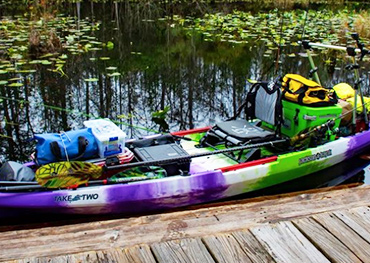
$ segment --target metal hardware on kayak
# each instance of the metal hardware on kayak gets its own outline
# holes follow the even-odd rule
[[[357,106],[357,96],[359,92],[360,96],[360,97],[362,105],[364,105],[364,98],[362,90],[360,85],[362,80],[361,79],[359,71],[359,65],[357,64],[356,57],[356,53],[354,48],[350,48],[352,49],[347,49],[347,54],[351,56],[353,61],[353,66],[350,68],[354,70],[355,78],[356,80],[354,88],[355,88],[355,109]],[[369,54],[369,51],[364,48],[364,44],[360,42],[358,33],[354,33],[350,36],[355,40],[357,45],[360,50],[361,53],[360,62],[366,54]],[[369,124],[366,107],[364,106],[362,107],[363,111],[365,123],[365,127],[367,131]],[[356,117],[356,110],[353,115],[353,123],[355,126]]]
[[[330,49],[343,51],[347,51],[347,47],[333,45],[327,44],[317,43],[305,41],[302,41],[299,43],[303,44],[303,42],[306,42],[309,47],[325,48]],[[361,50],[357,48],[354,50],[357,52],[361,52]]]
[[[314,77],[316,82],[322,86],[319,76],[317,72],[317,67],[316,67],[312,57],[310,49],[311,47],[309,42],[307,41],[302,41],[302,45],[303,47],[306,51],[309,61],[310,65],[312,69],[312,73]]]
[[[356,57],[357,54],[360,54],[360,60],[361,62],[364,56],[370,54],[369,50],[365,49],[365,45],[360,42],[358,33],[352,33],[351,36],[356,42],[357,48],[351,47],[347,47],[325,44],[318,43],[314,43],[307,41],[301,41],[302,46],[306,49],[311,67],[314,71],[315,67],[313,62],[312,57],[309,50],[313,47],[330,49],[342,51],[346,51],[351,58],[352,56],[353,64],[345,67],[350,70],[354,70],[355,78],[356,79],[354,87],[355,91],[354,104],[353,116],[352,121],[352,126],[354,127],[356,126],[357,100],[358,93],[360,94],[360,98],[363,106],[362,110],[364,115],[365,125],[366,129],[369,129],[369,122],[365,105],[364,98],[362,90],[360,86],[361,80],[359,72],[359,65],[357,64]],[[314,75],[317,82],[320,83],[318,74],[315,71]]]

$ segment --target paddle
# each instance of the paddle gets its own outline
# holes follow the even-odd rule
[[[154,166],[144,167],[138,167],[120,172],[107,179],[101,180],[89,180],[89,176],[88,169],[92,168],[92,173],[97,172],[103,172],[102,168],[93,164],[75,161],[70,162],[62,162],[49,164],[44,166],[37,170],[35,175],[37,182],[29,182],[1,181],[6,185],[11,185],[0,187],[0,191],[13,191],[30,190],[52,188],[58,189],[61,188],[75,188],[81,185],[114,184],[135,182],[162,178],[166,176],[166,172],[163,168]],[[12,185],[17,183],[20,185]]]
[[[166,176],[166,172],[163,168],[154,166],[144,167],[138,167],[120,172],[107,179],[101,180],[90,180],[90,175],[94,178],[102,175],[103,169],[99,166],[89,163],[75,161],[67,162],[51,163],[40,168],[36,171],[35,175],[37,182],[31,181],[32,182],[1,181],[0,184],[4,187],[0,187],[0,191],[11,191],[30,190],[52,188],[56,189],[63,188],[75,188],[81,185],[112,184],[135,182],[162,178]]]
[[[102,176],[104,171],[102,167],[87,162],[71,161],[69,162],[61,162],[53,163],[40,167],[35,174],[35,178],[40,185],[47,188],[61,188],[76,187],[83,184],[112,183],[122,183],[152,179],[162,178],[162,177],[166,176],[166,172],[163,168],[150,166],[143,166],[119,172],[107,179],[103,180],[89,181],[92,179],[96,179]]]
[[[71,161],[69,162],[59,162],[47,164],[42,166],[36,171],[35,176],[37,182],[42,186],[49,188],[61,188],[70,187],[75,185],[79,185],[87,183],[91,179],[96,179],[102,176],[103,172],[103,167],[87,162]]]

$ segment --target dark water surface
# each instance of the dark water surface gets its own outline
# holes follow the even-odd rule
[[[273,79],[277,74],[296,73],[307,76],[310,69],[307,57],[298,55],[304,52],[299,46],[285,46],[278,65],[275,61],[276,51],[266,52],[269,48],[260,40],[252,38],[246,43],[214,42],[205,41],[204,36],[185,30],[170,20],[158,19],[179,10],[164,10],[153,6],[138,7],[121,4],[116,6],[112,4],[100,5],[81,5],[80,19],[84,24],[75,30],[83,30],[83,25],[97,26],[97,30],[89,32],[91,38],[103,43],[113,42],[114,48],[104,47],[75,55],[73,50],[64,51],[68,57],[63,68],[64,77],[58,72],[50,71],[46,63],[31,66],[37,71],[28,73],[12,72],[0,74],[0,81],[6,81],[12,78],[20,78],[21,87],[0,84],[0,163],[7,160],[26,161],[34,150],[33,134],[37,133],[65,131],[82,127],[85,120],[101,117],[106,117],[118,122],[129,137],[138,137],[163,130],[168,125],[170,131],[211,125],[234,115],[237,109],[241,105],[250,86],[246,79]],[[324,86],[332,86],[337,83],[353,81],[353,76],[345,70],[347,62],[339,61],[334,65],[327,63],[327,58],[319,54],[315,59]],[[165,109],[169,109],[164,122],[153,118],[152,113]],[[365,80],[364,91],[368,93],[368,77],[369,65],[364,64],[364,71]],[[193,15],[200,15],[201,11],[214,9],[203,6],[196,10],[189,9]],[[78,13],[73,4],[65,14],[77,15]],[[87,44],[89,40],[85,39],[81,44],[86,49],[92,49]],[[0,50],[0,57],[5,65],[5,52]],[[78,18],[72,18],[74,24],[78,25]],[[14,15],[14,11],[7,14],[2,15]],[[246,9],[241,4],[239,9]],[[297,56],[287,56],[293,53]],[[182,8],[181,13],[187,12]]]

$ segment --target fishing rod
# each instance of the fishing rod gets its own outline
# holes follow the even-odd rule
[[[316,67],[310,50],[310,46],[308,44],[307,46],[307,41],[303,41],[302,44],[303,47],[306,51],[307,56],[311,67],[311,69],[309,73],[310,78],[313,76],[316,82],[321,86],[322,86],[321,83],[319,76],[317,73],[318,68]],[[307,9],[305,11],[305,17],[302,32],[301,39],[304,39],[305,33],[305,29],[308,18],[308,6]]]
[[[302,41],[302,45],[303,47],[306,51],[311,68],[311,70],[309,74],[311,77],[312,73],[314,77],[316,82],[321,86],[322,86],[319,76],[317,72],[318,69],[315,64],[312,57],[311,50],[310,52],[311,47],[307,41]]]
[[[351,34],[352,38],[356,41],[358,48],[350,47],[346,47],[328,44],[316,43],[311,42],[307,41],[301,41],[302,46],[306,49],[311,66],[314,71],[315,79],[319,80],[316,70],[318,69],[314,65],[312,58],[310,55],[309,50],[313,47],[330,49],[334,50],[345,51],[351,58],[352,56],[353,64],[349,65],[345,68],[349,70],[354,70],[355,74],[356,81],[354,87],[355,91],[354,104],[354,108],[357,109],[357,97],[359,92],[360,98],[363,105],[364,105],[364,98],[362,90],[360,86],[362,79],[360,78],[359,67],[356,60],[356,55],[360,53],[360,62],[364,57],[366,55],[370,53],[367,49],[366,51],[364,44],[359,41],[359,37],[357,33]],[[369,122],[366,107],[363,107],[363,111],[366,127],[366,129],[369,129]],[[352,124],[355,128],[356,124],[356,115],[357,111],[355,111],[352,120]]]
[[[355,88],[355,108],[357,104],[357,96],[359,92],[360,94],[361,103],[364,104],[364,98],[362,90],[360,85],[362,81],[359,71],[359,65],[357,64],[356,57],[356,52],[354,48],[347,48],[347,54],[352,57],[353,63],[352,65],[349,65],[348,69],[350,70],[354,70],[354,72],[356,80],[354,88]],[[358,33],[352,33],[351,35],[352,37],[356,42],[358,49],[360,49],[361,53],[360,57],[360,61],[362,61],[365,55],[370,54],[368,50],[366,50],[364,44],[360,42]],[[369,121],[368,119],[366,107],[363,107],[363,112],[366,126],[365,126],[368,130]],[[354,123],[355,125],[355,120]]]

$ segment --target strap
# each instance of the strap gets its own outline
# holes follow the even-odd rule
[[[66,156],[67,161],[72,160],[77,160],[83,157],[87,148],[88,143],[89,143],[87,139],[83,136],[79,136],[78,139],[78,154],[76,157],[72,158],[68,158],[66,154]],[[54,141],[50,143],[50,147],[51,153],[55,156],[58,161],[61,161],[66,160],[62,157],[61,150],[61,149],[57,141]],[[66,153],[67,155],[68,154],[66,149],[65,148]]]
[[[78,155],[70,160],[77,160],[82,158],[86,150],[88,144],[88,140],[83,136],[79,136],[78,139]]]
[[[61,150],[57,141],[54,141],[50,143],[50,148],[51,152],[57,159],[58,160],[62,160]]]
[[[312,80],[310,80],[300,75],[296,74],[287,74],[283,77],[294,80],[303,84],[310,87],[321,87],[321,85],[316,82]]]

